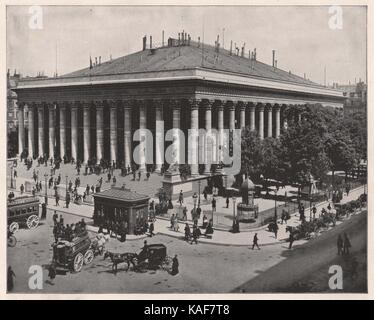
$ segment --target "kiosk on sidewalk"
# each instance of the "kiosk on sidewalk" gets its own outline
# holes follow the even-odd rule
[[[137,229],[141,228],[143,224],[147,223],[148,219],[148,203],[150,198],[149,196],[137,193],[123,187],[112,187],[112,188],[93,195],[94,199],[94,217],[93,215],[94,224],[100,226],[108,223],[112,224],[127,225],[127,234],[134,234]]]

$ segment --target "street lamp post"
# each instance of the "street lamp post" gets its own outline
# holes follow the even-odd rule
[[[277,194],[278,190],[277,189],[274,191],[275,195],[275,212],[274,210],[275,218],[275,222],[277,222]]]
[[[47,184],[47,180],[48,174],[46,173],[44,174],[45,180],[45,205],[49,204],[48,203],[48,199],[47,190],[48,189]]]
[[[198,199],[198,205],[199,207],[201,202],[200,201],[200,196],[201,190],[200,192],[201,184],[201,180],[198,180],[198,188],[199,186],[198,192],[199,190]]]
[[[68,191],[68,177],[66,174],[66,197],[67,199]]]
[[[14,187],[14,183],[13,179],[14,171],[13,173],[14,168],[12,163],[11,170],[11,186],[12,190]]]
[[[236,227],[235,211],[236,203],[236,197],[234,197],[232,198],[233,202],[233,231],[236,232],[236,229],[235,231]]]

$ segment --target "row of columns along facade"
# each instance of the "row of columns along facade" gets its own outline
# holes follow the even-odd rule
[[[104,108],[109,108],[109,121],[110,161],[123,161],[126,167],[132,164],[133,138],[133,131],[137,129],[146,129],[150,121],[155,121],[156,131],[165,129],[157,128],[157,124],[163,127],[164,117],[166,110],[172,113],[172,129],[181,129],[181,108],[188,108],[190,115],[190,128],[199,130],[199,109],[203,109],[204,119],[204,128],[208,133],[212,128],[212,111],[217,112],[217,121],[216,126],[217,130],[243,128],[249,123],[249,130],[257,130],[260,138],[269,137],[279,138],[281,127],[281,110],[285,105],[270,103],[250,103],[201,99],[203,100],[152,100],[108,101],[49,103],[23,103],[19,105],[18,118],[19,128],[18,133],[19,153],[26,149],[25,132],[25,110],[28,110],[27,118],[28,126],[28,139],[27,143],[29,156],[42,156],[47,154],[45,147],[48,138],[48,155],[52,158],[55,145],[59,143],[59,155],[62,159],[68,153],[67,146],[67,110],[70,109],[70,117],[71,157],[78,160],[78,109],[83,109],[83,164],[92,158],[91,147],[91,112],[95,112],[96,124],[95,128],[96,140],[96,156],[97,161],[104,158]],[[120,107],[123,111],[123,146],[118,146],[117,113]],[[163,152],[160,141],[155,141],[155,153],[156,171],[160,171]],[[134,107],[138,109],[139,115],[137,124],[133,122],[132,114]],[[154,118],[147,118],[147,109],[152,106],[155,110]],[[123,159],[118,158],[118,147],[123,148]],[[199,150],[199,145],[190,145],[187,150]],[[191,166],[192,174],[197,174],[198,166]],[[48,131],[45,127],[45,118],[48,113]],[[56,112],[59,112],[59,124],[56,123]],[[35,121],[37,117],[38,133],[35,132]],[[286,119],[282,119],[282,127],[286,127]],[[59,142],[56,138],[56,130],[59,130]],[[228,114],[228,121],[224,121],[224,116]],[[267,119],[267,127],[265,131],[265,115]],[[224,122],[228,123],[228,128],[224,128]],[[37,146],[35,140],[36,135],[38,140]],[[250,117],[246,122],[246,115]],[[191,141],[192,144],[200,142]],[[239,116],[238,122],[235,115]],[[141,169],[146,167],[140,165]]]

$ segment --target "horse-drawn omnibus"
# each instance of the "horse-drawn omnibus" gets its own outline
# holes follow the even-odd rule
[[[11,199],[8,199],[7,205],[8,219],[8,228],[11,233],[16,232],[19,228],[25,226],[30,229],[33,229],[37,227],[39,223],[39,201],[38,197],[31,196],[23,196]]]

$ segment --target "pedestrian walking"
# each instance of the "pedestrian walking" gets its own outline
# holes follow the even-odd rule
[[[349,254],[350,246],[351,248],[351,243],[346,233],[344,233],[343,248],[343,253],[344,255],[348,255]]]
[[[181,189],[179,196],[179,200],[177,201],[180,203],[180,207],[182,205],[184,201],[183,200],[183,192]]]
[[[294,241],[294,235],[292,231],[290,231],[289,242],[289,248],[287,249],[291,249]]]
[[[41,220],[45,220],[46,219],[47,211],[46,203],[43,203],[42,206]]]
[[[53,216],[53,219],[54,225],[57,225],[58,221],[57,222],[58,216],[58,215],[55,209]]]
[[[59,196],[56,192],[55,198],[56,206],[59,206]]]
[[[254,251],[255,245],[258,249],[259,251],[260,249],[260,248],[258,244],[258,240],[259,240],[256,232],[253,239],[252,251],[253,249]]]
[[[21,184],[20,188],[21,196],[23,194],[24,190],[24,186],[25,185]]]
[[[313,205],[312,209],[313,217],[313,221],[316,217],[317,210],[315,206],[316,205]]]
[[[338,255],[342,255],[343,251],[343,239],[341,235],[339,234],[337,241],[337,243]]]
[[[178,274],[179,272],[179,262],[176,254],[172,260],[172,266],[171,275],[173,275],[173,276]]]
[[[185,230],[185,241],[189,241],[191,234],[190,228],[187,222],[185,225],[184,232]]]
[[[213,196],[212,203],[212,211],[215,212],[216,210],[216,201],[214,197]]]
[[[203,195],[206,202],[207,200],[207,192],[204,188]]]
[[[196,225],[193,226],[192,238],[191,245],[195,242],[197,244],[198,244],[197,240],[198,236],[198,231],[196,230],[198,230]]]
[[[150,237],[151,237],[155,234],[153,233],[154,231],[154,224],[155,223],[151,222],[149,228]]]
[[[50,285],[54,285],[54,280],[56,276],[56,270],[54,262],[53,261],[49,267],[48,272],[49,270],[48,275],[49,279],[50,277],[49,283]]]
[[[273,231],[274,233],[275,239],[277,239],[277,235],[279,227],[278,228],[277,222],[275,222]]]
[[[226,208],[229,208],[229,198],[227,195],[226,202]]]

